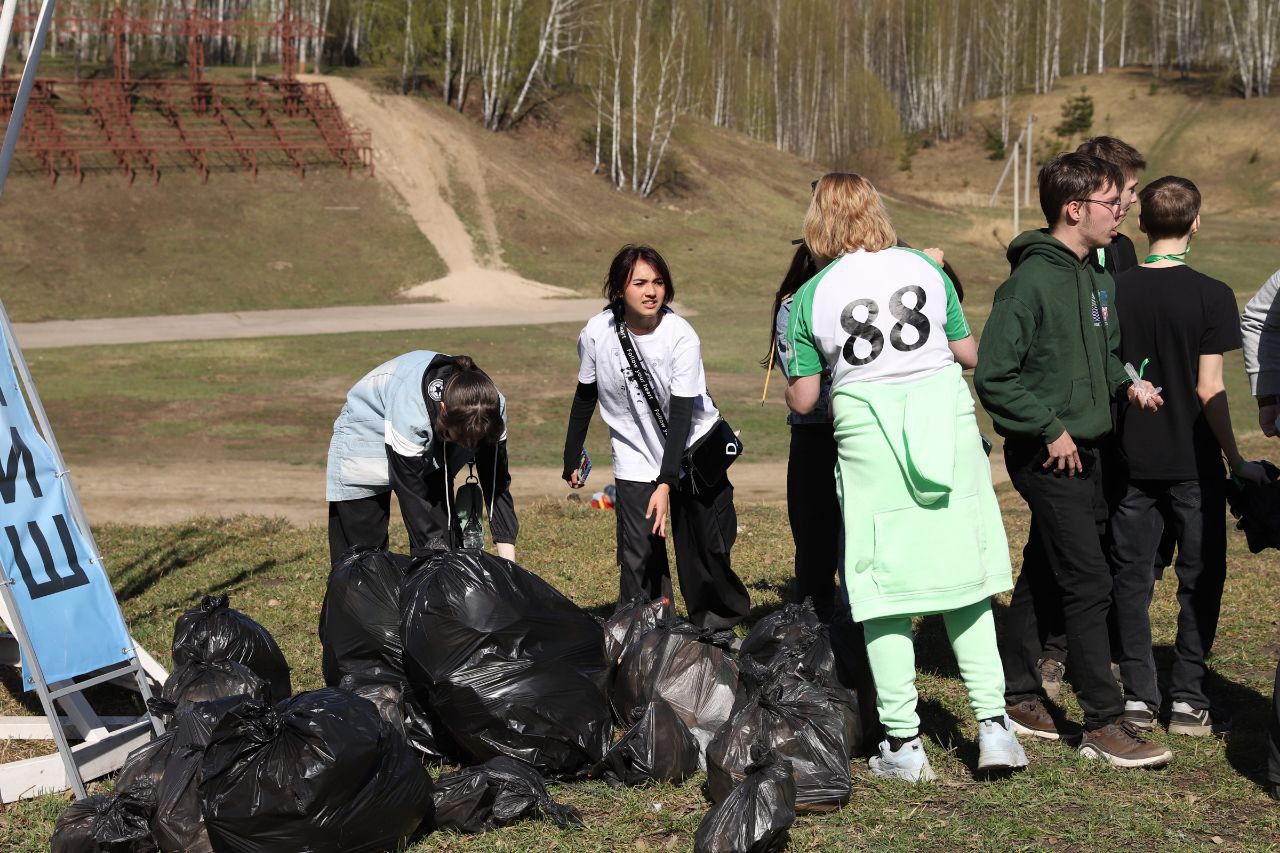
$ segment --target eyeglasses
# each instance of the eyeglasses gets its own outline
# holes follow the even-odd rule
[[[1119,200],[1111,201],[1087,198],[1080,198],[1071,200],[1083,203],[1094,203],[1102,205],[1110,209],[1114,215],[1118,215],[1124,208],[1123,202]]]

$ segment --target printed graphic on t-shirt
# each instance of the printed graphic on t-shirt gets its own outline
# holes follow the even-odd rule
[[[578,381],[597,384],[601,417],[610,428],[615,478],[649,482],[658,476],[665,445],[665,439],[622,351],[611,312],[605,311],[592,317],[579,335],[578,350],[581,361]],[[692,443],[707,432],[720,416],[707,393],[699,340],[687,321],[665,308],[658,329],[645,336],[631,336],[641,363],[646,369],[660,407],[666,412],[672,395],[695,398],[694,410],[688,443]]]
[[[834,389],[849,381],[897,382],[920,378],[954,362],[948,343],[970,335],[952,285],[943,272],[927,257],[913,250],[894,248],[875,253],[855,252],[832,263],[798,292],[794,302],[788,337],[791,351],[788,374],[807,377],[829,369]]]

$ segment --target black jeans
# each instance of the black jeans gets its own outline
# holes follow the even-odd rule
[[[700,627],[719,629],[733,627],[751,610],[749,593],[731,567],[731,549],[736,540],[737,524],[732,485],[726,477],[721,485],[694,495],[677,488],[670,493],[670,518],[680,585],[691,622]],[[670,573],[664,538],[652,535],[652,520],[643,517],[655,487],[652,483],[620,480],[616,480],[617,558],[620,570],[619,604],[638,596],[648,600],[671,595]]]
[[[1111,516],[1111,546],[1109,556],[1113,573],[1113,604],[1120,641],[1120,665],[1126,700],[1144,702],[1154,710],[1161,706],[1152,646],[1149,610],[1155,580],[1153,568],[1168,518],[1178,548],[1174,566],[1178,581],[1179,616],[1169,688],[1171,701],[1185,702],[1197,709],[1208,709],[1211,704],[1203,689],[1207,671],[1205,660],[1215,638],[1226,572],[1225,493],[1221,478],[1185,481],[1133,480]]]
[[[336,565],[344,553],[350,548],[358,545],[386,549],[388,545],[391,491],[387,491],[370,497],[340,501],[329,502],[328,525],[331,565]]]
[[[1077,697],[1084,712],[1086,729],[1097,729],[1115,720],[1123,711],[1123,697],[1110,673],[1110,644],[1107,625],[1112,589],[1111,575],[1099,537],[1108,517],[1102,482],[1102,458],[1098,448],[1077,443],[1086,474],[1074,477],[1059,476],[1041,467],[1047,457],[1043,441],[1006,440],[1004,452],[1010,479],[1031,510],[1030,534],[1023,552],[1023,565],[1015,585],[1000,645],[1006,681],[1006,700],[1011,704],[1043,696],[1038,665],[1049,626],[1060,617],[1065,628]]]
[[[830,622],[836,614],[838,606],[836,580],[842,561],[842,516],[836,490],[835,470],[837,461],[837,447],[832,424],[792,424],[787,473],[787,497],[788,515],[795,548],[795,572],[798,601],[811,597],[817,614],[824,622]]]

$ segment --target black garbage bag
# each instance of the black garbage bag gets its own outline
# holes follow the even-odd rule
[[[663,597],[651,601],[638,597],[619,605],[615,611],[603,624],[606,657],[611,668],[615,668],[625,648],[633,641],[656,626],[663,619],[670,620],[675,616],[669,598]]]
[[[461,755],[461,750],[452,739],[425,697],[425,692],[416,690],[411,683],[406,681],[402,696],[401,708],[403,713],[405,734],[410,744],[419,754],[422,761],[428,764],[439,764],[449,762],[449,756]]]
[[[229,607],[229,598],[226,594],[218,596],[205,595],[198,608],[186,611],[176,622],[172,647],[172,654],[175,668],[195,658],[211,661],[230,659],[245,665],[270,685],[270,701],[277,702],[289,697],[292,692],[289,666],[281,650],[267,629],[246,615]]]
[[[759,620],[743,641],[738,653],[744,662],[749,659],[770,669],[784,665],[793,671],[800,665],[826,683],[837,684],[836,663],[829,629],[816,614],[811,597],[806,597],[802,604],[789,603]],[[748,677],[744,667],[743,686],[752,689],[760,685],[747,683]]]
[[[738,667],[731,651],[732,631],[714,632],[677,619],[665,620],[630,644],[623,653],[612,692],[613,707],[620,723],[628,727],[638,720],[647,705],[657,698],[670,704],[704,750],[712,737],[732,712],[738,678]]]
[[[1280,469],[1267,460],[1260,461],[1270,478],[1267,483],[1260,485],[1249,482],[1237,483],[1233,480],[1227,480],[1227,496],[1231,513],[1238,520],[1237,528],[1245,533],[1248,546],[1251,552],[1256,554],[1268,548],[1280,548],[1280,474]]]
[[[402,736],[406,736],[403,704],[404,682],[387,679],[382,672],[375,670],[367,673],[353,673],[344,675],[338,686],[372,702],[381,717],[391,725]]]
[[[434,803],[436,828],[461,833],[474,834],[505,826],[521,820],[539,818],[551,821],[561,828],[582,823],[581,815],[574,806],[558,803],[550,796],[543,779],[536,769],[521,761],[500,755],[480,765],[441,775],[435,783]]]
[[[130,757],[130,763],[138,755],[137,772],[124,780],[131,790],[144,791],[147,784],[153,785],[154,809],[151,824],[152,833],[162,853],[212,853],[214,849],[205,828],[198,792],[203,756],[213,730],[222,718],[248,700],[241,696],[232,696],[209,702],[196,703],[178,714],[170,731],[149,746],[160,742],[172,734],[167,748],[161,747],[149,754],[137,749]]]
[[[163,685],[160,698],[174,707],[172,714],[176,718],[187,712],[195,704],[234,696],[238,696],[269,701],[270,686],[248,667],[234,660],[228,659],[209,661],[197,658],[190,658],[173,671]],[[167,711],[167,706],[157,706]]]
[[[273,708],[259,701],[244,702],[224,717],[214,729],[202,763],[199,796],[209,837],[218,851],[262,853],[285,851],[346,852],[391,850],[408,838],[432,812],[432,785],[430,777],[404,739],[379,715],[372,703],[340,688],[326,688],[297,695]]]
[[[601,762],[592,769],[591,776],[603,779],[615,787],[643,785],[652,782],[680,783],[699,770],[701,750],[697,741],[682,720],[665,700],[657,699],[647,706],[640,718],[612,747]]]
[[[127,793],[114,793],[108,794],[97,794],[72,802],[59,816],[51,841],[51,853],[154,853],[157,849],[150,830],[148,806]]]
[[[366,547],[357,547],[350,550],[330,574],[319,622],[319,637],[321,641],[323,675],[328,686],[337,686],[344,675],[364,673],[373,669],[403,677],[402,648],[400,634],[399,588],[411,558],[385,551]]]
[[[130,752],[116,777],[113,791],[119,793],[127,792],[136,799],[145,803],[153,812],[156,804],[156,793],[166,765],[171,757],[177,737],[176,727],[172,727],[147,743]],[[158,718],[171,717],[175,709],[174,705],[154,697],[148,703],[149,713]]]
[[[767,684],[748,702],[739,708],[715,736],[706,752],[708,791],[713,801],[720,803],[746,774],[755,745],[771,746],[781,758],[788,759],[793,767],[796,807],[799,812],[831,811],[847,803],[851,794],[850,753],[849,742],[857,722],[848,691],[822,684],[798,674],[776,669]]]
[[[540,578],[512,562],[477,550],[461,550],[437,554],[409,573],[401,590],[402,624],[406,672],[417,704],[435,714],[445,732],[437,731],[436,744],[461,764],[479,763],[502,754],[523,760],[551,778],[580,776],[604,756],[611,736],[610,713],[602,688],[607,676],[602,628],[596,620]]]
[[[745,768],[744,778],[702,819],[695,836],[694,853],[771,853],[785,849],[796,814],[796,789],[790,762],[780,757],[774,751],[757,747],[752,763]]]

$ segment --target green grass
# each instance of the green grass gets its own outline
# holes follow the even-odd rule
[[[391,190],[365,173],[313,170],[303,182],[290,172],[262,171],[256,185],[243,173],[216,173],[203,185],[195,174],[166,174],[158,186],[141,179],[131,186],[119,175],[92,175],[79,187],[67,181],[52,190],[39,178],[15,176],[9,180],[0,209],[0,233],[4,233],[4,251],[0,263],[5,306],[14,322],[27,321],[386,303],[401,289],[444,275],[444,265]]]
[[[1154,736],[1175,750],[1174,764],[1160,772],[1115,771],[1079,758],[1060,744],[1028,742],[1031,768],[1011,779],[980,783],[973,778],[976,727],[938,620],[922,620],[917,639],[922,718],[939,783],[915,788],[873,781],[858,762],[851,804],[837,813],[799,818],[792,832],[794,850],[891,849],[1184,849],[1213,845],[1216,836],[1229,849],[1276,849],[1280,844],[1280,810],[1261,791],[1268,698],[1276,654],[1273,557],[1248,555],[1241,534],[1230,535],[1230,571],[1213,668],[1213,681],[1235,712],[1235,728],[1229,741]],[[315,631],[325,583],[325,540],[321,528],[297,529],[259,518],[241,518],[156,528],[106,526],[97,533],[133,635],[163,658],[176,616],[206,592],[227,592],[233,603],[271,629],[291,662],[296,690],[320,687],[319,643]],[[587,826],[564,831],[536,821],[475,837],[433,835],[412,849],[523,850],[687,849],[706,807],[699,775],[685,785],[613,790],[598,782],[555,786],[553,795],[581,808]],[[522,517],[521,561],[585,607],[606,606],[616,588],[611,514],[565,504],[541,504]],[[779,604],[791,577],[789,536],[782,504],[739,506],[741,528],[734,562],[751,589],[756,618]],[[44,850],[66,796],[48,796],[8,807],[0,815],[0,850]],[[1168,666],[1175,607],[1171,575],[1158,585],[1153,614],[1157,662]],[[1019,499],[1005,488],[1002,497],[1011,550],[1016,556],[1026,535],[1027,516]],[[1076,720],[1080,711],[1069,695],[1064,705]],[[22,713],[9,698],[0,713]],[[403,531],[394,530],[393,545],[403,546]]]

